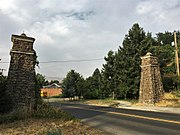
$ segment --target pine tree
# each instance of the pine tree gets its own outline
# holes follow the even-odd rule
[[[120,46],[116,55],[116,66],[117,72],[116,70],[118,86],[117,87],[117,93],[119,98],[135,98],[137,99],[139,94],[140,76],[140,67],[141,61],[140,57],[145,55],[147,52],[149,48],[153,43],[153,41],[150,33],[149,32],[147,37],[143,29],[138,24],[134,24],[125,37],[125,38],[123,42],[123,46],[121,48]]]
[[[82,95],[83,87],[84,86],[82,86],[84,82],[82,81],[84,80],[82,76],[78,73],[73,70],[72,70],[68,72],[66,76],[67,77],[63,79],[62,84],[63,92],[62,90],[63,94],[63,97],[69,97],[80,96]]]
[[[92,76],[88,77],[86,80],[86,90],[84,94],[84,97],[88,99],[95,99],[100,98],[101,88],[100,90],[101,82],[101,74],[98,68],[96,69],[95,70]]]
[[[102,74],[102,78],[101,93],[101,98],[106,98],[110,96],[111,96],[112,93],[115,92],[115,86],[116,88],[114,79],[115,75],[115,53],[113,51],[109,51],[107,57],[104,58],[106,62],[106,64],[103,64]]]

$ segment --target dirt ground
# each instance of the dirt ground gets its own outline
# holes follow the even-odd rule
[[[62,135],[105,135],[105,133],[104,132],[97,129],[92,128],[85,125],[77,121],[65,121],[57,120],[39,119],[30,119],[22,121],[17,121],[13,123],[5,124],[1,124],[0,127],[0,135],[46,135],[47,133],[47,131],[59,130],[60,129]]]

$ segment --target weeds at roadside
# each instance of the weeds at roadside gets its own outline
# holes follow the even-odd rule
[[[19,120],[25,120],[30,118],[43,119],[54,119],[71,120],[75,120],[75,118],[69,114],[63,111],[58,108],[51,106],[48,104],[43,102],[43,103],[38,105],[36,111],[32,110],[28,110],[30,109],[23,107],[25,108],[17,109],[7,114],[0,114],[0,124],[4,123],[8,123],[13,122]]]

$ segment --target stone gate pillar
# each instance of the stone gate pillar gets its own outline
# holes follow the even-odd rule
[[[36,55],[34,50],[33,49],[33,44],[35,40],[35,39],[31,37],[27,37],[24,33],[20,35],[12,35],[11,40],[13,42],[13,46],[10,52],[11,58],[10,64],[7,81],[7,92],[9,99],[10,97],[11,105],[11,109],[12,109],[23,106],[30,107],[34,107],[35,99],[35,63]]]
[[[142,61],[141,66],[141,76],[140,85],[139,102],[142,103],[148,103],[153,104],[160,101],[164,93],[163,86],[161,81],[161,77],[160,70],[158,62],[158,58],[154,56],[150,53],[147,53],[145,56],[141,57]]]

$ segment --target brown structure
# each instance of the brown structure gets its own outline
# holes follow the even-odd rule
[[[34,50],[33,49],[33,44],[35,40],[35,39],[31,37],[27,37],[24,33],[20,35],[12,35],[11,40],[13,42],[13,46],[10,52],[11,58],[9,70],[8,74],[7,85],[7,92],[9,99],[10,97],[11,105],[11,109],[24,106],[29,107],[33,107],[35,102],[35,70],[36,54]]]
[[[142,103],[148,103],[153,104],[160,101],[164,93],[163,86],[161,81],[161,77],[160,70],[157,57],[153,56],[151,53],[147,53],[144,57],[141,57],[142,61],[141,66],[141,78],[140,85],[139,102]]]
[[[60,96],[62,94],[62,90],[61,86],[60,86],[55,83],[52,84],[47,86],[43,86],[43,88],[41,90],[41,97],[45,97]]]

